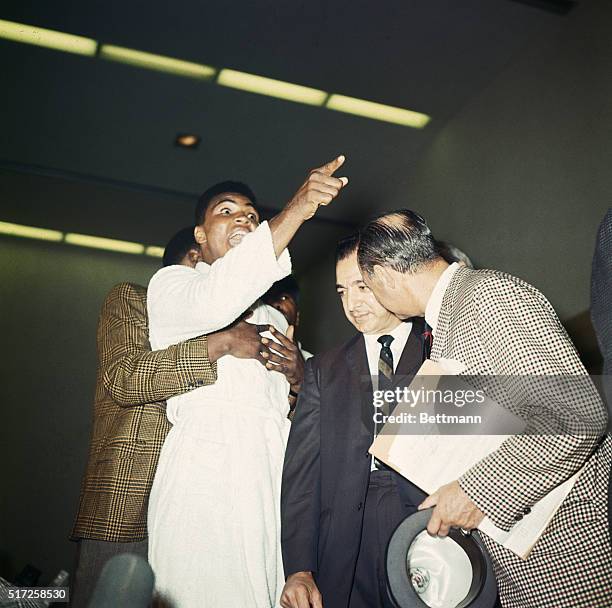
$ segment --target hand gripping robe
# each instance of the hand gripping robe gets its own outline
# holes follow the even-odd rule
[[[156,590],[176,608],[270,608],[277,605],[284,582],[280,545],[280,486],[288,426],[288,385],[282,373],[268,371],[259,361],[223,356],[217,363],[217,383],[168,399],[167,416],[173,426],[163,446],[151,493],[148,514],[149,560],[156,575]],[[194,269],[183,266],[167,266],[156,273],[148,286],[148,308],[151,344],[154,350],[224,328],[248,309],[255,311],[248,322],[273,325],[284,333],[288,325],[279,311],[255,301],[276,281],[290,273],[291,265],[286,249],[277,261],[268,224],[264,222],[238,245],[211,265],[200,263]]]

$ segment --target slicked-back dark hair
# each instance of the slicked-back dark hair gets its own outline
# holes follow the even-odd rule
[[[215,184],[210,187],[199,197],[195,212],[195,225],[202,225],[206,212],[213,198],[224,193],[235,193],[243,195],[251,201],[255,207],[257,201],[255,195],[249,186],[242,182],[236,181],[228,180]]]
[[[375,265],[390,267],[401,273],[412,273],[417,271],[422,267],[440,256],[436,250],[434,238],[424,218],[417,213],[407,209],[401,209],[381,214],[372,219],[361,232],[358,250],[358,263],[363,273],[372,274]]]
[[[338,242],[336,246],[335,257],[335,263],[338,264],[338,262],[347,258],[357,251],[359,244],[360,237],[359,233],[355,233],[351,235],[346,237],[345,237]]]
[[[194,227],[190,226],[179,230],[169,241],[165,248],[162,261],[164,267],[171,265],[180,264],[183,259],[189,250],[199,248],[194,236]]]

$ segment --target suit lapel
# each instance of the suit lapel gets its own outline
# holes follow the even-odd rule
[[[350,386],[349,402],[358,406],[360,410],[360,414],[361,425],[360,434],[364,434],[371,438],[374,431],[373,414],[373,386],[368,364],[364,338],[362,334],[358,334],[348,347],[347,354],[347,360],[350,376],[349,388]]]
[[[401,356],[395,372],[395,377],[404,376],[410,376],[416,374],[422,363],[424,320],[422,317],[415,317],[412,321],[412,329]]]

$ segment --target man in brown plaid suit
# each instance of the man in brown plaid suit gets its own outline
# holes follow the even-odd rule
[[[121,283],[111,290],[102,307],[97,328],[98,364],[93,416],[93,427],[87,466],[82,485],[79,506],[71,538],[78,542],[76,575],[72,595],[72,606],[83,606],[87,604],[103,565],[113,555],[128,552],[147,556],[147,503],[161,448],[170,426],[165,414],[165,399],[216,382],[216,360],[225,354],[243,358],[255,358],[266,364],[261,352],[269,352],[267,347],[261,344],[257,326],[241,321],[226,330],[171,346],[166,349],[152,352],[149,346],[145,288],[131,283]],[[177,247],[175,237],[167,247],[164,265],[179,263],[194,265],[196,260],[188,247]],[[193,229],[189,228],[188,244],[193,242]]]
[[[432,360],[453,359],[463,363],[469,376],[497,376],[513,381],[506,384],[510,407],[524,399],[528,414],[525,434],[510,437],[496,450],[464,473],[458,480],[444,486],[425,500],[419,508],[435,507],[428,526],[430,534],[446,535],[451,525],[469,530],[477,527],[486,515],[501,530],[510,531],[543,496],[580,471],[579,477],[525,561],[483,533],[482,538],[493,560],[502,606],[520,608],[569,607],[600,608],[612,606],[612,558],[607,519],[607,491],[612,459],[612,437],[606,433],[607,414],[572,344],[546,298],[532,286],[500,271],[463,269],[456,264],[448,265],[435,251],[433,237],[424,219],[410,210],[401,210],[376,217],[362,232],[358,255],[363,277],[383,305],[401,318],[422,315],[433,329]],[[530,376],[529,388],[543,386],[542,377],[564,379],[563,389],[579,379],[582,390],[576,393],[514,391],[512,383],[523,382]]]

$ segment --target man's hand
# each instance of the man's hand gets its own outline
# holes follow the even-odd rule
[[[342,155],[325,165],[310,172],[308,177],[293,197],[285,206],[281,212],[271,219],[268,223],[272,238],[275,254],[278,258],[288,245],[301,225],[315,214],[319,206],[329,204],[348,183],[348,177],[335,178],[332,174],[345,162],[345,157]]]
[[[322,597],[317,587],[311,572],[298,572],[289,576],[286,582],[280,599],[280,603],[283,608],[323,608]]]
[[[423,501],[419,506],[418,510],[435,507],[427,527],[428,533],[432,535],[447,536],[451,527],[459,527],[465,530],[470,530],[476,528],[484,518],[484,513],[476,506],[462,489],[457,480],[443,486]]]
[[[311,171],[306,180],[298,190],[286,207],[287,211],[297,211],[303,220],[308,220],[314,216],[319,206],[324,205],[328,205],[333,199],[337,197],[341,189],[348,184],[348,177],[333,177],[334,172],[341,167],[346,158],[342,155],[324,165]]]
[[[264,365],[269,361],[265,356],[271,354],[268,347],[261,342],[261,333],[270,330],[272,326],[264,325],[257,325],[249,323],[245,320],[252,315],[252,311],[248,311],[245,315],[226,328],[208,335],[208,345],[209,359],[213,362],[227,354],[243,359],[256,359]]]
[[[294,326],[289,326],[286,336],[281,332],[270,326],[270,331],[275,338],[281,342],[279,343],[264,337],[261,338],[261,342],[268,350],[268,352],[264,352],[263,356],[267,361],[266,366],[269,370],[278,371],[284,374],[290,386],[292,391],[298,393],[301,387],[304,375],[304,359],[299,348],[293,341],[294,333]]]

